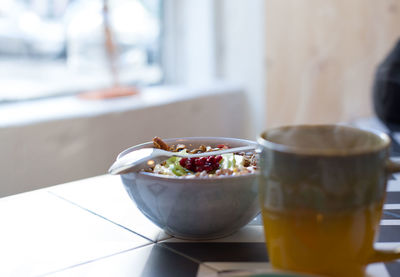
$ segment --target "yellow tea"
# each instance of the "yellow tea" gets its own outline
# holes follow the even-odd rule
[[[367,264],[400,259],[400,251],[396,249],[383,251],[374,248],[375,233],[378,228],[386,191],[387,178],[390,173],[400,172],[400,164],[389,159],[390,138],[382,132],[370,131],[342,125],[296,125],[292,126],[283,126],[268,130],[261,134],[257,141],[261,145],[260,162],[259,192],[267,246],[271,264],[276,268],[313,274],[320,276],[363,276]]]
[[[275,211],[263,208],[262,212],[264,224],[265,234],[270,261],[274,267],[289,270],[319,274],[326,276],[363,276],[368,259],[372,255],[375,235],[382,211],[382,201],[362,208],[340,212],[320,213],[313,210]]]

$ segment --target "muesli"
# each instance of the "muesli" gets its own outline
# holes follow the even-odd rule
[[[152,166],[144,171],[158,174],[190,178],[199,177],[212,177],[234,175],[232,176],[254,173],[257,169],[257,163],[256,154],[252,152],[246,153],[231,153],[219,155],[212,155],[213,151],[229,148],[229,145],[222,144],[215,146],[205,145],[201,145],[197,148],[193,149],[188,149],[186,145],[182,144],[174,145],[169,145],[160,138],[156,136],[153,140],[154,147],[169,151],[192,154],[206,152],[210,152],[210,156],[195,158],[191,158],[171,157],[166,160]]]

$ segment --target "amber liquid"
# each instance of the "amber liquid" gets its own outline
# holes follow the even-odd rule
[[[271,263],[275,268],[315,274],[326,276],[364,276],[366,261],[373,251],[373,246],[375,234],[378,227],[382,210],[382,203],[378,203],[356,210],[333,213],[319,213],[314,211],[300,210],[285,212],[272,211],[264,208],[262,212],[268,251]]]

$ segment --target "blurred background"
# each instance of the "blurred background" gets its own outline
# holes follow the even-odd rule
[[[156,135],[163,137],[198,136],[222,136],[255,139],[262,130],[283,124],[359,122],[364,119],[375,120],[372,95],[373,84],[377,67],[393,48],[400,34],[400,3],[395,0],[320,1],[316,0],[123,0],[0,0],[0,154],[0,170],[2,178],[0,185],[0,197],[105,173],[119,152],[128,147],[149,140]],[[117,91],[112,88],[125,88]]]

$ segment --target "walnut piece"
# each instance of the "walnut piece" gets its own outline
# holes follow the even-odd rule
[[[153,140],[153,144],[155,148],[163,149],[164,150],[169,151],[170,149],[170,147],[159,137],[154,137]]]

